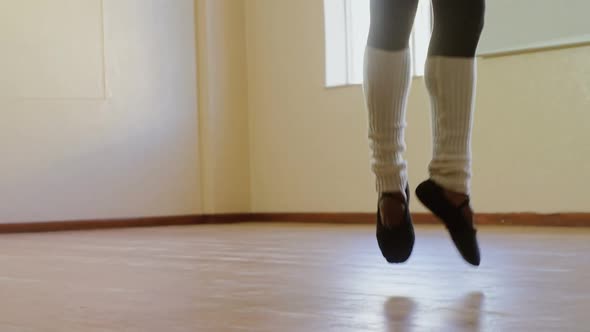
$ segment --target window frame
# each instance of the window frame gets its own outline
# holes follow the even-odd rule
[[[370,17],[364,15],[369,15],[369,0],[329,0],[324,0],[325,50],[325,84],[327,88],[362,85],[362,59],[359,59],[360,46],[364,52]],[[430,0],[420,0],[415,23],[409,40],[412,57],[412,76],[417,77],[423,76],[425,59],[433,23],[433,18]],[[366,11],[355,19],[353,9],[353,1],[357,1],[357,7],[359,1],[367,6]],[[356,33],[359,28],[362,36],[362,46]],[[361,27],[355,26],[355,21],[360,21],[367,25]]]

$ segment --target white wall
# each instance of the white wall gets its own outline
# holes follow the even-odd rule
[[[246,50],[244,0],[197,0],[198,60],[199,102],[201,149],[201,168],[203,208],[204,213],[233,213],[250,212],[250,157],[248,111],[248,92]]]
[[[0,1],[0,21],[2,25],[0,32],[0,47],[2,51],[0,86],[0,96],[24,99],[56,99],[104,99],[106,95],[104,74],[105,70],[104,17],[102,0],[54,0],[50,1],[30,0]]]
[[[569,0],[565,2],[552,0],[487,0],[486,5],[486,29],[478,50],[479,54],[489,54],[543,48],[581,43],[586,44],[590,43],[590,29],[587,14],[590,10],[590,3],[586,0]]]
[[[196,0],[196,9],[192,0],[104,0],[105,58],[102,69],[106,82],[101,81],[100,61],[91,62],[92,57],[71,57],[90,61],[83,66],[59,58],[29,57],[34,60],[55,62],[51,69],[60,68],[57,87],[41,79],[33,89],[21,82],[25,95],[6,88],[0,98],[0,149],[3,157],[0,166],[0,221],[5,222],[108,218],[205,213],[244,212],[374,211],[376,198],[370,169],[362,91],[359,86],[331,89],[324,88],[324,47],[322,1],[312,0]],[[480,77],[474,146],[475,158],[474,198],[477,210],[484,212],[534,211],[539,212],[588,211],[586,189],[590,184],[585,168],[590,161],[589,127],[590,121],[590,47],[480,60]],[[415,185],[425,177],[430,151],[428,98],[421,80],[415,80],[409,104],[408,153],[411,183]],[[83,25],[71,35],[87,48],[98,43],[86,40],[94,37],[92,25]],[[1,43],[0,69],[6,69],[7,59],[15,60],[16,52]],[[5,19],[0,36],[19,40],[8,27]],[[40,76],[38,62],[19,67]],[[0,83],[7,84],[18,76],[1,75]],[[199,66],[199,101],[197,106],[196,61]],[[85,24],[99,14],[88,9]],[[82,0],[90,6],[101,0]],[[60,0],[78,6],[82,2]],[[197,38],[199,54],[194,50]]]
[[[0,218],[1,222],[64,220],[188,214],[200,212],[198,141],[198,123],[196,107],[195,33],[193,0],[162,1],[156,0],[104,0],[104,11],[106,63],[107,99],[99,100],[100,92],[87,85],[82,92],[97,92],[97,96],[83,94],[76,83],[63,84],[59,89],[66,95],[58,95],[49,80],[35,90],[52,93],[38,100],[36,92],[32,96],[3,95],[0,99],[0,150],[2,154],[0,165]],[[72,20],[68,12],[54,9],[46,19],[70,23],[69,38],[84,41],[88,38],[96,38],[90,42],[70,45],[72,51],[85,45],[100,45],[100,35],[88,34],[90,27],[82,20]],[[68,82],[67,78],[88,78],[82,82],[92,82],[98,63],[84,66],[74,63],[64,67],[54,79],[60,82]],[[100,17],[96,11],[101,0],[84,0],[89,18]],[[12,5],[25,13],[32,0],[24,2],[7,2],[2,8]],[[19,29],[9,29],[4,26],[0,35],[14,39]],[[41,32],[37,37],[40,45],[45,43]],[[3,57],[10,53],[3,44]],[[34,56],[30,66],[38,66]]]
[[[334,89],[324,89],[324,46],[322,0],[247,0],[246,4],[250,129],[252,208],[254,212],[319,212],[374,211],[376,202],[373,181],[369,166],[369,154],[366,130],[367,123],[360,86]],[[586,190],[590,185],[587,167],[590,162],[590,47],[580,48],[482,60],[479,65],[479,87],[474,144],[474,202],[477,210],[483,212],[517,212],[526,211],[545,212],[590,211]],[[414,81],[409,103],[408,154],[411,184],[415,186],[425,178],[431,149],[428,99],[422,80]],[[423,210],[415,202],[414,210]]]

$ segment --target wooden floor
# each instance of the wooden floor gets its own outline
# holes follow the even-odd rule
[[[387,265],[378,253],[371,226],[239,224],[45,234],[0,235],[0,331],[86,332],[267,331],[279,332],[312,331],[590,331],[590,229],[481,228],[483,264],[478,270],[463,263],[440,227],[417,228],[417,247],[410,262],[402,266]]]

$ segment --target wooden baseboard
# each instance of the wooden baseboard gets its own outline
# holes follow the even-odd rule
[[[269,222],[289,222],[312,223],[343,224],[360,224],[375,222],[375,215],[366,213],[254,213],[250,215],[252,221]]]
[[[156,217],[98,220],[61,221],[45,222],[0,224],[0,234],[89,230],[143,227],[175,226],[186,225],[235,223],[244,222],[288,222],[326,224],[375,224],[375,213],[243,213],[239,214],[190,215],[180,216]],[[524,213],[485,213],[477,215],[477,225],[486,225],[525,226],[550,227],[590,227],[590,213],[568,213],[546,214]],[[438,222],[431,214],[423,213],[414,213],[413,217],[415,224],[437,224]]]
[[[62,221],[40,222],[0,224],[0,234],[15,233],[50,232],[84,230],[107,229],[123,228],[144,227],[168,226],[201,224],[205,222],[204,216],[194,215],[187,215],[185,216],[151,217],[137,218],[108,219],[102,220],[82,220]]]
[[[546,227],[590,227],[590,213],[567,213],[547,214],[525,213],[481,213],[476,215],[477,225],[484,225],[530,226]],[[375,213],[269,213],[267,214],[250,214],[251,221],[272,222],[290,222],[313,223],[346,224],[371,224],[375,223]],[[412,217],[415,224],[438,224],[439,222],[431,213],[413,213]]]
[[[562,213],[548,214],[526,213],[481,213],[476,215],[477,223],[481,225],[500,225],[523,226],[561,227],[590,227],[590,213]]]

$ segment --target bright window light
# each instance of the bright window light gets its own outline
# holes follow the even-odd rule
[[[324,0],[326,51],[326,85],[329,87],[362,84],[363,76],[363,60],[370,21],[370,0]],[[432,26],[432,18],[430,0],[420,0],[413,31],[410,40],[413,64],[413,75],[418,76],[424,75],[424,67]]]

